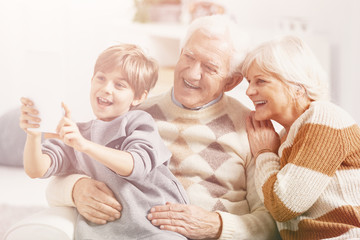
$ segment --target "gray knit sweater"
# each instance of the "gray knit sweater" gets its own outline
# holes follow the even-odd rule
[[[187,239],[176,233],[161,230],[151,224],[145,217],[152,206],[164,204],[168,201],[182,203],[188,203],[186,192],[167,167],[171,156],[170,152],[165,146],[159,134],[153,119],[148,113],[140,110],[133,110],[109,122],[95,120],[85,123],[78,123],[79,129],[84,138],[105,146],[129,152],[134,158],[134,169],[130,176],[124,177],[117,174],[105,166],[81,152],[77,151],[58,140],[54,139],[47,140],[43,144],[43,152],[49,155],[52,161],[51,165],[44,177],[67,175],[74,173],[85,174],[95,179],[106,183],[108,187],[112,190],[123,207],[121,219],[102,225],[97,225],[89,222],[79,215],[75,231],[75,239],[155,239]]]

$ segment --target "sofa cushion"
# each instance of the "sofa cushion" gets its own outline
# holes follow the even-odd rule
[[[12,166],[17,167],[23,167],[23,151],[26,139],[26,134],[19,126],[20,108],[16,108],[8,111],[2,115],[0,117],[0,165]]]
[[[4,240],[69,240],[73,240],[75,224],[77,216],[77,212],[75,208],[67,207],[51,207],[53,208],[48,208],[28,217],[17,223],[10,228],[5,235]]]

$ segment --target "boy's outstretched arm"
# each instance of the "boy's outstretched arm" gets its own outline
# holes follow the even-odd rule
[[[63,103],[63,107],[65,111],[65,115],[59,124],[57,128],[58,138],[60,139],[67,145],[74,148],[76,150],[85,153],[94,159],[103,164],[118,174],[124,176],[129,176],[132,172],[134,165],[134,161],[132,155],[128,152],[110,148],[93,142],[84,138],[81,134],[75,122],[71,121],[71,114],[69,108]]]
[[[29,177],[34,178],[38,178],[44,176],[44,175],[50,166],[51,162],[50,158],[47,154],[43,154],[41,148],[41,135],[33,135],[28,133],[25,145],[23,157],[25,171]]]
[[[37,116],[38,112],[33,106],[33,102],[26,98],[21,98],[22,108],[21,106],[20,127],[27,133],[27,137],[24,149],[23,159],[25,172],[32,178],[38,178],[43,176],[46,172],[50,166],[51,161],[49,156],[42,153],[41,146],[41,132],[37,132],[28,130],[28,128],[38,128],[40,120]]]
[[[128,152],[110,148],[105,146],[100,145],[92,142],[90,143],[84,152],[90,156],[103,164],[118,174],[122,176],[128,176],[132,173],[134,165],[134,161],[132,155]]]

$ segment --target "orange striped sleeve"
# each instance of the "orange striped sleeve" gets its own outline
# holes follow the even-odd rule
[[[275,219],[280,222],[289,220],[301,214],[310,208],[324,190],[337,169],[339,169],[349,151],[348,140],[343,138],[346,134],[343,133],[344,129],[334,129],[323,125],[315,124],[306,124],[300,129],[295,138],[293,146],[283,150],[283,154],[280,161],[286,163],[280,171],[269,178],[262,187],[265,205]]]

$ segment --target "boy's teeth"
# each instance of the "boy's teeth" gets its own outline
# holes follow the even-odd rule
[[[100,97],[99,100],[103,102],[109,102],[105,99]]]
[[[108,103],[106,104],[111,103],[110,101],[104,98],[98,97],[100,98],[98,98],[100,103]]]

